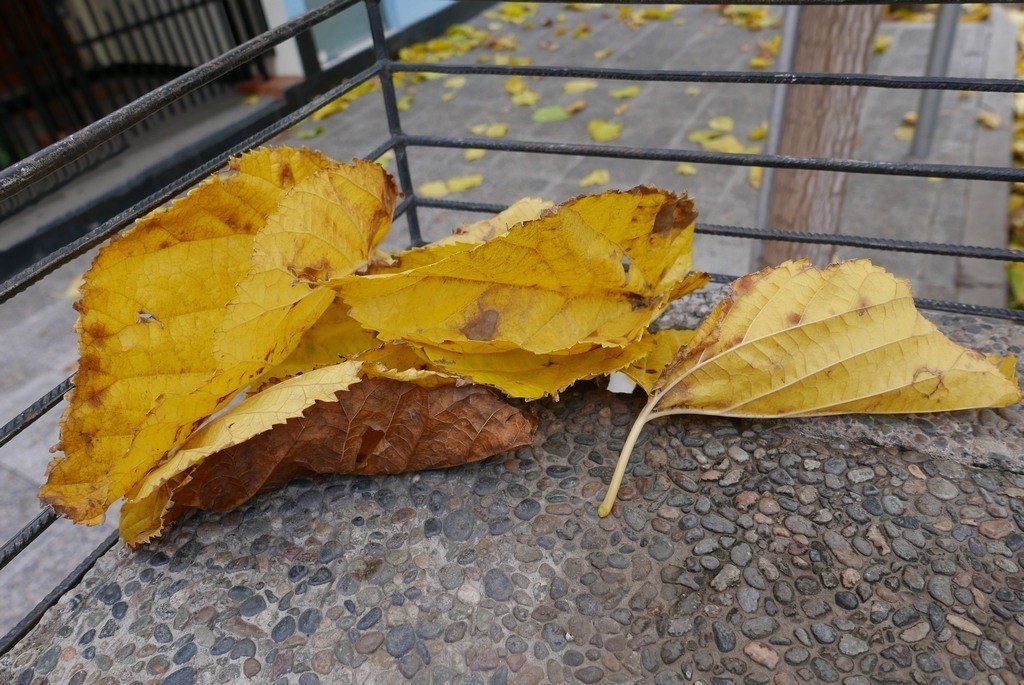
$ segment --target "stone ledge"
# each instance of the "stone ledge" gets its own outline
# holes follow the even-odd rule
[[[555,401],[534,404],[541,425],[533,447],[457,469],[396,477],[300,479],[231,513],[194,514],[134,556],[118,545],[0,664],[0,681],[19,683],[221,683],[236,682],[361,683],[642,682],[791,683],[802,682],[1017,682],[1024,671],[1024,476],[1006,470],[973,468],[965,463],[1019,467],[1022,408],[919,417],[910,421],[872,419],[748,422],[678,417],[654,423],[644,432],[614,516],[598,520],[595,507],[610,476],[616,452],[642,402],[584,384]],[[940,315],[937,321],[961,342],[995,353],[1015,349],[1020,328],[978,319]],[[713,302],[716,292],[692,299],[702,306],[673,312],[674,322],[692,324]],[[995,444],[1001,457],[984,455]]]

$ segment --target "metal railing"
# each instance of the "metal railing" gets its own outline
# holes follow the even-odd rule
[[[0,7],[0,168],[16,162],[116,110],[184,72],[210,60],[266,30],[266,21],[259,0],[119,0],[110,4],[87,0],[70,5],[66,0],[23,0]],[[61,183],[127,148],[129,140],[122,138],[95,149],[48,180],[0,202],[0,216],[11,213]],[[160,110],[132,131],[135,137],[147,133],[154,122],[205,102],[231,87],[231,82],[256,74],[269,75],[263,58],[222,79],[216,87],[193,91],[170,107]]]
[[[399,182],[405,197],[396,210],[396,217],[406,215],[410,245],[423,244],[417,212],[420,207],[483,212],[499,212],[503,206],[482,203],[427,198],[416,195],[408,161],[410,147],[472,148],[529,153],[848,172],[857,173],[1012,182],[1024,182],[1024,168],[800,157],[772,154],[733,154],[677,149],[426,135],[403,131],[392,75],[402,72],[421,72],[591,78],[684,83],[694,82],[797,85],[814,84],[884,88],[1024,93],[1024,83],[1011,79],[979,79],[932,76],[915,77],[844,73],[746,72],[612,69],[575,66],[501,66],[476,64],[398,63],[390,55],[379,0],[334,0],[317,9],[263,33],[142,96],[114,112],[0,173],[0,202],[109,142],[141,121],[272,48],[352,6],[365,4],[374,46],[375,62],[346,82],[331,89],[227,151],[213,157],[183,177],[113,217],[73,243],[47,256],[0,286],[0,305],[65,263],[86,252],[223,166],[230,157],[262,144],[309,116],[313,112],[372,78],[379,77],[390,137],[364,156],[372,160],[393,149]],[[945,256],[1015,262],[1024,262],[1024,251],[986,247],[698,223],[697,233],[753,239],[838,245]],[[17,643],[61,596],[77,584],[97,559],[116,543],[116,535],[109,537],[0,641],[0,656]],[[73,381],[69,377],[0,428],[0,448],[59,403]],[[56,516],[47,508],[0,548],[0,570],[56,521]],[[923,308],[965,314],[977,314],[1024,322],[1024,311],[931,300],[917,300]],[[760,0],[760,5],[793,5],[880,4],[869,0],[784,0]],[[718,282],[733,280],[735,275],[714,275]],[[698,5],[707,3],[684,0],[680,4]],[[650,0],[630,4],[662,4]],[[953,0],[940,0],[940,4],[955,4]]]

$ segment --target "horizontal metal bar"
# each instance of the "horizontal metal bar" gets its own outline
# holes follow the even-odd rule
[[[45,613],[59,601],[61,597],[79,584],[85,575],[105,553],[115,545],[118,539],[118,532],[113,532],[76,567],[60,584],[44,597],[19,623],[0,639],[0,658],[4,655],[24,637],[39,621]]]
[[[920,309],[935,311],[942,311],[956,314],[980,316],[1008,320],[1024,324],[1024,311],[1004,308],[992,307],[923,298],[914,298],[915,305]],[[719,274],[709,274],[711,281],[715,283],[727,284],[737,280],[738,276]]]
[[[265,142],[281,132],[300,122],[318,109],[379,74],[380,65],[374,64],[356,75],[350,80],[332,89],[226,151],[127,209],[75,241],[53,252],[0,285],[0,305],[67,262],[91,249],[131,223],[140,216],[158,207],[223,166],[230,158]]]
[[[104,142],[127,130],[147,117],[191,92],[230,72],[271,48],[354,5],[363,0],[332,0],[326,4],[249,40],[214,59],[174,79],[97,121],[0,172],[0,201],[29,186],[35,181],[80,157]]]
[[[842,235],[744,227],[698,223],[695,231],[702,234],[755,239],[769,239],[791,242],[855,247],[900,252],[1016,262],[1024,262],[1024,250],[1020,250],[917,241],[912,241],[853,235]]]
[[[5,566],[57,520],[57,516],[49,506],[36,516],[0,548],[0,570],[2,570]]]
[[[397,138],[391,138],[386,141],[375,148],[366,155],[365,155],[364,159],[371,161],[375,161],[394,147],[397,143]],[[398,214],[396,209],[396,213],[393,218],[397,218]]]
[[[1016,79],[985,79],[954,77],[900,76],[849,73],[721,71],[709,70],[655,70],[562,66],[517,66],[473,64],[395,63],[391,66],[394,72],[430,72],[448,74],[478,74],[482,75],[586,78],[654,82],[693,82],[784,85],[804,84],[821,85],[859,86],[896,89],[967,90],[985,92],[1024,92],[1024,81]]]
[[[400,217],[408,211],[416,200],[412,197],[405,197],[397,205],[393,215],[393,219],[396,219]]]
[[[1024,250],[1019,250],[927,242],[898,240],[866,236],[803,232],[697,223],[695,233],[750,239],[769,239],[800,243],[838,245],[891,251],[1016,262],[1024,262]],[[418,206],[480,212],[496,213],[507,209],[507,205],[423,198],[416,199]]]
[[[952,178],[956,179],[1017,182],[1024,181],[1024,168],[892,162],[776,155],[723,153],[676,149],[512,140],[404,134],[403,139],[407,145],[431,147],[463,148],[479,148],[488,150],[658,161],[704,163],[738,166],[750,166],[919,177]]]
[[[63,397],[72,387],[71,377],[68,377],[19,414],[0,428],[0,448],[59,403]]]

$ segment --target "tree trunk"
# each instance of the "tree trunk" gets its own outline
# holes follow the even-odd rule
[[[855,146],[858,122],[863,99],[863,87],[799,85],[789,87],[779,149],[782,155],[849,158]],[[866,72],[873,49],[873,37],[880,20],[882,6],[807,6],[802,9],[793,72]],[[768,216],[768,228],[809,232],[838,233],[846,180],[844,173],[783,169],[774,171],[773,191]],[[817,265],[828,264],[834,251],[834,246],[767,241],[761,258],[765,265],[776,265],[788,259],[808,258]]]

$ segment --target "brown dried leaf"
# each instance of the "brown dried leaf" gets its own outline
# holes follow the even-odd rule
[[[360,381],[337,393],[337,401],[316,401],[301,415],[206,457],[191,468],[173,477],[122,509],[122,535],[129,545],[137,546],[156,536],[164,527],[188,509],[225,510],[240,506],[258,493],[280,486],[295,477],[312,474],[380,475],[454,467],[530,444],[537,424],[532,414],[509,404],[493,391],[476,385],[428,387],[369,374]]]

